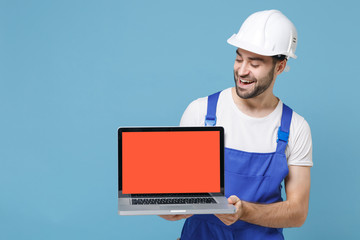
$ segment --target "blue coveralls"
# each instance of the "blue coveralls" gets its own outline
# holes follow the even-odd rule
[[[250,202],[263,203],[272,203],[282,201],[281,192],[281,183],[288,174],[288,168],[285,150],[288,141],[289,131],[292,115],[292,110],[283,103],[283,108],[281,122],[278,133],[277,147],[276,152],[270,153],[258,153],[246,152],[229,148],[225,148],[225,196],[237,195],[241,200]],[[248,223],[240,220],[229,226],[225,225],[214,215],[194,215],[186,220],[181,235],[181,240],[196,239],[217,239],[266,240],[275,240],[284,239],[281,228],[270,228]],[[208,96],[208,105],[205,126],[214,126],[216,123],[216,111],[217,103],[220,92]]]

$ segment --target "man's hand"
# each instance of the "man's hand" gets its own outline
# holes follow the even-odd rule
[[[193,215],[187,214],[189,215],[184,214],[182,215],[159,215],[159,217],[160,217],[167,220],[171,221],[175,221],[188,218],[192,216]]]
[[[236,207],[236,212],[233,214],[215,214],[223,223],[229,226],[236,222],[240,217],[242,214],[242,202],[237,196],[233,195],[228,198],[228,202]]]
[[[240,200],[235,196],[231,196],[228,200],[228,202],[234,204],[237,210],[235,214],[220,214],[216,215],[225,225],[230,225],[240,219],[249,223],[272,228],[277,228],[300,227],[305,221],[308,210],[310,187],[310,167],[294,166],[289,166],[289,174],[285,179],[286,201],[282,201],[271,203],[254,203]]]

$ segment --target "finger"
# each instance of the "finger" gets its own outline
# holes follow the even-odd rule
[[[240,200],[237,196],[233,195],[228,198],[228,203],[233,204],[234,204],[240,201]]]
[[[173,221],[173,216],[169,215],[157,215],[160,217],[164,219],[169,221]]]
[[[226,214],[213,214],[220,219],[227,217],[226,216]]]
[[[241,206],[242,203],[240,199],[239,201],[238,201],[234,204],[237,209]]]
[[[173,215],[173,219],[175,220],[179,220],[188,218],[194,215],[189,214],[185,215],[187,214],[183,214],[181,215]]]
[[[216,214],[214,215],[220,219],[218,220],[221,220],[224,224],[229,225],[229,214]]]
[[[159,217],[160,217],[167,220],[171,221],[175,221],[190,217],[193,215],[159,215]]]

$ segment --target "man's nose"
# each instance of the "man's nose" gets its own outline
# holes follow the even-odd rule
[[[239,68],[238,68],[237,72],[239,76],[247,76],[250,72],[248,66],[248,64],[244,62],[243,62]]]

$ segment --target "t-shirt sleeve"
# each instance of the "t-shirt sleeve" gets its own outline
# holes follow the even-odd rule
[[[294,130],[294,135],[292,139],[289,142],[287,150],[286,148],[288,160],[288,165],[309,166],[313,166],[312,155],[312,140],[310,127],[306,120],[302,118],[302,120],[295,132]]]
[[[207,101],[207,99],[205,99],[201,98],[201,99],[194,100],[194,101],[190,103],[183,114],[180,122],[180,126],[203,126],[204,124],[204,119],[203,119],[199,116],[204,113],[202,113],[203,111],[202,106],[204,101]]]

